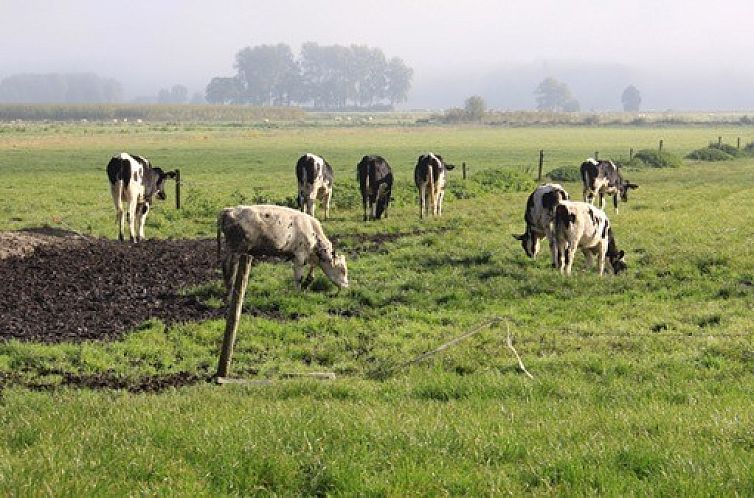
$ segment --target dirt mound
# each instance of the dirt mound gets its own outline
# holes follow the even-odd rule
[[[86,238],[65,234],[27,232],[0,233],[0,306],[0,340],[15,338],[25,341],[51,342],[116,339],[148,319],[160,319],[168,323],[202,320],[224,316],[224,311],[208,307],[195,297],[182,295],[182,289],[217,279],[214,240],[149,240],[137,245],[110,240]]]

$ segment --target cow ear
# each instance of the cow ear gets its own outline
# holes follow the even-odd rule
[[[166,173],[167,178],[176,178],[177,176],[177,175],[176,171],[170,171]]]
[[[450,164],[446,164],[445,167],[448,170],[453,170],[455,167],[455,165]]]
[[[521,241],[525,239],[526,235],[527,234],[516,235],[518,234],[511,234],[514,239]]]
[[[622,250],[621,249],[618,253],[618,259],[623,259],[625,255],[625,252]]]
[[[638,184],[630,183],[627,185],[629,188],[638,189],[639,187],[639,185]]]

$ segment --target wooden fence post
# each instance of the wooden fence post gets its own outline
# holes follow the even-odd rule
[[[722,137],[720,136],[718,136],[718,146],[719,148],[722,144]]]
[[[595,151],[594,155],[594,159],[597,160],[599,160],[599,151]]]
[[[663,139],[660,139],[659,144],[659,151],[661,154],[663,147]]]
[[[467,178],[467,167],[466,162],[463,162],[462,165],[462,174],[463,180],[466,180]]]
[[[176,203],[176,209],[181,209],[181,177],[180,168],[175,170],[176,175],[175,179],[176,183],[175,189]]]
[[[541,149],[539,152],[538,176],[537,181],[541,181],[542,175],[543,163],[544,155],[544,151]]]
[[[241,314],[243,302],[247,286],[251,265],[251,257],[246,254],[239,255],[238,267],[232,289],[231,298],[226,315],[226,326],[216,377],[218,382],[228,376],[238,324]]]
[[[740,149],[741,139],[739,136],[737,139],[737,149],[741,150]]]
[[[629,153],[629,162],[631,162],[633,158],[634,150],[633,148],[630,148]]]

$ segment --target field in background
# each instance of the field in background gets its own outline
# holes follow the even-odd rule
[[[180,168],[184,179],[182,211],[173,209],[173,193],[149,215],[147,237],[173,238],[212,237],[217,209],[242,202],[285,202],[296,193],[293,166],[298,155],[311,150],[324,155],[336,170],[334,218],[323,225],[348,254],[353,289],[338,295],[320,275],[312,292],[295,293],[289,265],[260,265],[252,271],[246,305],[262,315],[242,317],[233,370],[240,377],[279,379],[282,372],[335,371],[340,380],[325,382],[289,380],[261,387],[195,385],[157,394],[55,388],[66,376],[109,376],[135,383],[145,377],[186,373],[203,378],[214,373],[223,321],[166,326],[153,320],[119,342],[47,345],[12,342],[0,344],[0,424],[0,491],[9,495],[168,493],[198,496],[267,494],[464,494],[754,495],[753,454],[754,343],[750,325],[754,300],[753,222],[754,161],[747,159],[711,164],[690,162],[678,169],[626,171],[626,175],[641,186],[618,216],[607,210],[631,268],[627,275],[603,278],[581,273],[566,281],[549,269],[546,254],[531,262],[509,234],[521,232],[526,192],[484,191],[472,182],[485,170],[500,169],[534,177],[540,148],[545,150],[545,170],[577,164],[598,149],[601,158],[627,158],[629,149],[653,148],[663,138],[665,149],[681,155],[717,139],[752,141],[747,127],[506,128],[472,127],[276,127],[130,123],[5,125],[0,136],[0,231],[48,225],[113,239],[116,228],[104,168],[110,155],[125,150],[145,155],[165,169]],[[420,222],[410,181],[416,156],[432,149],[453,163],[467,162],[471,177],[464,183],[458,170],[451,173],[445,217]],[[384,154],[397,173],[396,204],[388,220],[364,225],[354,178],[355,163],[367,152]],[[393,367],[456,336],[495,315],[505,322],[423,363],[374,381],[373,372]],[[186,291],[218,306],[221,288],[217,281]],[[534,381],[521,375],[505,343],[507,328]],[[580,199],[580,186],[569,182],[565,188]]]

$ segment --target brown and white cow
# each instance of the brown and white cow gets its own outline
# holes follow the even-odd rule
[[[414,175],[415,183],[419,192],[420,217],[424,219],[425,213],[428,216],[430,207],[433,215],[438,216],[442,214],[442,207],[444,196],[444,192],[446,181],[446,172],[455,168],[455,166],[444,162],[442,156],[433,153],[429,153],[420,156],[415,167]]]
[[[595,195],[599,195],[600,200],[599,205],[600,209],[605,209],[605,194],[613,196],[614,208],[617,215],[618,212],[618,195],[624,203],[628,201],[628,194],[630,189],[637,189],[639,186],[624,179],[617,165],[610,161],[602,160],[598,161],[592,158],[588,158],[580,167],[583,186],[583,193],[585,202],[593,203]]]
[[[569,195],[560,184],[545,184],[537,187],[528,197],[524,216],[526,225],[524,234],[512,236],[520,241],[524,250],[529,257],[536,258],[539,251],[539,243],[542,238],[547,237],[551,253],[551,260],[554,268],[557,264],[557,259],[555,243],[552,233],[552,223],[555,208],[561,201],[569,200]]]
[[[570,276],[574,258],[577,249],[581,249],[586,259],[586,269],[590,269],[593,255],[597,256],[599,274],[603,276],[605,265],[605,259],[609,261],[614,273],[619,273],[627,268],[624,258],[624,251],[619,251],[607,216],[604,211],[584,202],[562,201],[555,207],[553,233],[556,244],[558,267],[561,273]]]
[[[324,219],[329,218],[330,207],[334,178],[332,167],[321,157],[310,153],[307,153],[299,158],[296,165],[296,173],[298,184],[298,192],[297,201],[299,209],[314,217],[315,207],[315,201],[319,199],[325,211]]]
[[[144,157],[123,152],[111,158],[107,166],[107,172],[111,188],[111,194],[116,210],[116,219],[119,229],[119,240],[124,241],[124,219],[128,213],[130,241],[135,242],[144,239],[144,223],[154,196],[161,200],[166,200],[164,183],[166,178],[175,178],[175,172],[164,172],[161,168],[153,167],[148,160]],[[135,223],[138,216],[138,238],[135,232]],[[124,202],[127,207],[127,212],[123,207]]]
[[[393,181],[393,174],[390,166],[383,157],[375,155],[363,157],[357,166],[357,175],[359,183],[364,213],[364,221],[368,221],[369,217],[374,220],[379,219],[384,214],[387,219],[388,213],[388,209],[391,198]]]
[[[219,214],[217,220],[217,248],[219,261],[221,252],[221,237],[225,236],[227,251],[222,266],[226,289],[230,291],[238,266],[238,262],[240,254],[247,254],[253,257],[268,256],[292,259],[293,263],[295,285],[297,289],[308,286],[312,279],[312,273],[315,267],[319,266],[328,278],[341,289],[349,287],[346,261],[344,255],[336,255],[331,242],[323,232],[320,222],[312,216],[290,208],[272,205],[239,206],[223,209]],[[304,274],[307,264],[309,269],[305,279]]]

